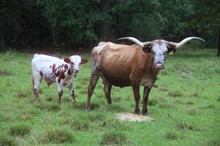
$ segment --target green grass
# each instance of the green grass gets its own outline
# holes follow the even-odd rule
[[[118,120],[114,114],[124,112],[133,112],[134,108],[134,100],[131,88],[122,88],[113,87],[112,92],[112,98],[113,104],[109,107],[104,96],[102,81],[100,80],[97,85],[91,100],[91,112],[85,112],[85,106],[87,95],[87,88],[89,83],[91,70],[91,62],[81,66],[81,69],[75,82],[75,93],[77,102],[73,105],[67,89],[64,89],[61,105],[57,103],[57,98],[56,84],[52,84],[48,89],[46,82],[42,82],[40,93],[41,103],[34,102],[34,97],[32,91],[31,60],[34,53],[28,52],[24,53],[15,51],[0,52],[0,134],[0,145],[16,145],[20,146],[27,145],[74,145],[78,146],[113,145],[126,145],[137,146],[141,145],[158,146],[184,146],[188,145],[199,146],[220,146],[220,58],[216,58],[216,50],[212,49],[203,49],[199,50],[191,49],[185,49],[178,52],[172,56],[168,56],[164,69],[159,74],[157,81],[150,94],[148,107],[150,116],[156,120],[152,122],[123,122]],[[90,61],[90,54],[81,54]],[[71,55],[66,53],[61,55],[66,56]],[[142,108],[142,99],[139,107]]]

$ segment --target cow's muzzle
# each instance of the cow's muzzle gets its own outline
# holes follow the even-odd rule
[[[154,68],[159,69],[163,69],[164,68],[164,64],[160,62],[156,62],[158,63],[154,63]]]

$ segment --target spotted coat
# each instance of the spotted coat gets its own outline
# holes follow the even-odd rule
[[[33,85],[33,91],[35,96],[35,100],[37,101],[41,100],[39,98],[39,89],[42,79],[43,79],[47,82],[48,86],[55,82],[57,83],[58,97],[59,95],[58,102],[61,102],[61,97],[63,93],[63,86],[69,88],[70,95],[72,96],[73,102],[75,102],[73,84],[73,82],[80,68],[80,64],[83,64],[87,62],[87,59],[81,59],[81,57],[77,55],[70,56],[69,58],[60,59],[60,58],[55,57],[42,54],[35,54],[33,57],[32,61],[32,65]]]

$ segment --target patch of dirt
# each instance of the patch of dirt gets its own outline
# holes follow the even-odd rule
[[[140,115],[129,113],[117,113],[116,115],[119,120],[123,121],[127,121],[142,122],[147,121],[148,122],[152,122],[156,120],[152,118],[147,116]]]

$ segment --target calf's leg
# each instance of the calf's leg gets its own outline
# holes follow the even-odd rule
[[[56,80],[57,84],[58,96],[58,103],[61,103],[61,98],[63,94],[63,88],[64,80],[62,79],[57,78]]]
[[[75,103],[76,101],[74,95],[73,83],[70,83],[69,88],[68,86],[70,95],[72,98],[72,102]]]
[[[33,84],[33,92],[35,97],[35,101],[40,102],[39,94],[39,90],[41,82],[42,79],[40,75],[39,76],[35,76],[32,78]]]

